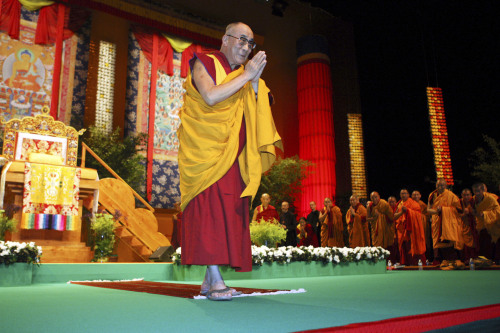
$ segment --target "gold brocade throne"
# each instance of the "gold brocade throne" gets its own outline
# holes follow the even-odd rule
[[[49,108],[45,106],[40,114],[33,117],[29,116],[19,119],[12,119],[6,122],[2,122],[4,133],[3,152],[0,159],[3,166],[0,183],[0,209],[9,203],[20,207],[23,206],[24,175],[26,162],[55,165],[66,167],[77,167],[78,145],[79,136],[86,130],[78,131],[60,121],[53,120]],[[85,246],[85,242],[82,238],[81,221],[83,200],[91,196],[97,197],[99,188],[97,170],[82,168],[80,177],[78,215],[74,219],[74,230],[59,231],[55,230],[43,230],[21,229],[23,215],[21,210],[15,214],[14,218],[18,221],[17,231],[7,236],[6,238],[14,241],[35,242],[43,247],[43,262],[89,262],[92,257],[91,249]]]
[[[54,119],[49,114],[49,108],[45,106],[42,110],[42,114],[31,117],[25,117],[21,119],[12,119],[5,123],[2,121],[4,128],[3,157],[8,161],[28,161],[31,154],[45,154],[48,161],[53,161],[52,157],[59,156],[62,160],[62,165],[77,166],[78,141],[78,137],[84,133],[85,129],[78,131],[72,127]]]

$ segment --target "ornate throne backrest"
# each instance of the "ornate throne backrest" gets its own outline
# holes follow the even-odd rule
[[[61,157],[64,165],[73,166],[77,166],[78,140],[79,135],[82,135],[85,129],[78,131],[72,127],[65,125],[62,121],[57,121],[50,115],[50,111],[48,107],[44,106],[41,114],[33,117],[29,116],[18,119],[12,119],[6,122],[2,122],[4,129],[3,157],[9,161],[15,160],[22,161],[27,161],[31,153],[39,153],[49,155],[53,155]]]

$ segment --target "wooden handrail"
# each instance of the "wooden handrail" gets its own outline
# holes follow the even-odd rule
[[[111,167],[108,166],[106,162],[105,162],[89,147],[83,142],[82,143],[82,155],[81,168],[85,168],[86,151],[88,151],[100,164],[106,168],[106,170],[110,172],[115,178],[120,180],[127,184],[132,191],[135,197],[145,205],[150,211],[154,213],[154,208],[149,205],[138,193],[134,190],[117,174],[113,171]]]

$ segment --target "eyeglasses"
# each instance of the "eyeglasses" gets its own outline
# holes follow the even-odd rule
[[[245,37],[241,36],[242,37],[237,37],[227,34],[225,35],[239,40],[239,45],[242,47],[246,45],[247,43],[250,48],[250,49],[254,49],[256,46],[256,45],[255,41],[251,40],[249,40]]]

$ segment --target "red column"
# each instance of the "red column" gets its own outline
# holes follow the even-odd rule
[[[330,67],[330,60],[328,54],[328,44],[322,36],[315,35],[302,38],[297,42],[298,59],[297,80],[298,114],[299,118],[299,157],[316,164],[310,168],[312,172],[302,183],[302,194],[298,210],[304,216],[309,210],[309,201],[315,201],[319,210],[323,205],[324,198],[335,196],[336,188],[336,175],[335,170],[336,156],[334,143],[333,94]]]

